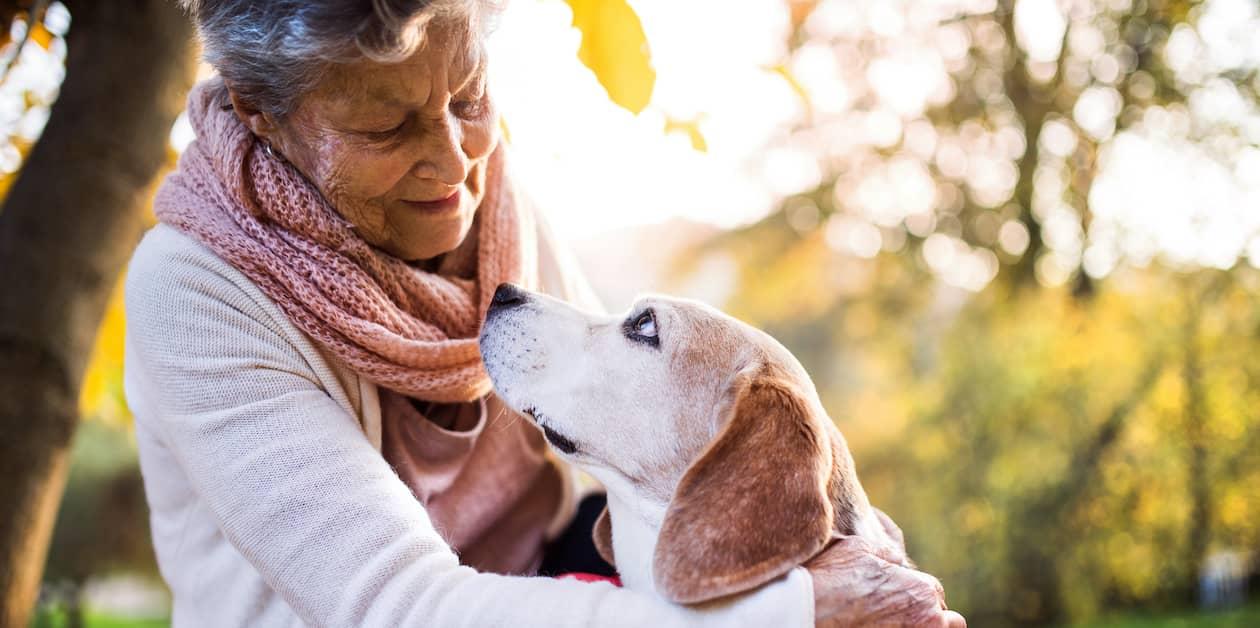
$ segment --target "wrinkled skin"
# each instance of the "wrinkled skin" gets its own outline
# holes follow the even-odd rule
[[[464,243],[485,192],[486,163],[498,140],[497,113],[486,88],[486,63],[480,42],[466,33],[469,26],[435,21],[427,26],[422,47],[401,63],[380,63],[365,59],[332,67],[314,89],[299,99],[293,111],[281,120],[251,107],[228,86],[237,115],[258,136],[305,175],[367,242],[402,260],[426,260],[454,250]],[[458,206],[435,212],[410,204],[444,199],[458,193]]]
[[[946,609],[942,585],[934,576],[886,560],[875,547],[857,536],[841,538],[805,565],[814,580],[816,613],[819,626],[833,627],[854,626],[965,628],[967,624],[962,616]],[[899,544],[904,555],[904,538],[898,526],[883,512],[875,510],[887,532]]]

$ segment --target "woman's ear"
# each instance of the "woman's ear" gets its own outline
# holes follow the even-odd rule
[[[800,392],[789,382],[760,370],[738,377],[733,389],[734,402],[722,431],[683,477],[668,508],[654,554],[654,578],[657,589],[674,602],[692,604],[751,589],[781,575],[818,553],[830,539],[835,515],[827,489],[832,470],[832,449],[826,433]]]
[[[277,139],[278,126],[272,115],[262,111],[252,104],[245,98],[229,83],[225,82],[225,86],[234,112],[238,118],[255,136],[268,142],[274,143]]]

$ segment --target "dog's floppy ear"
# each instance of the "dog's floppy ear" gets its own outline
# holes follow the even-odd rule
[[[606,505],[595,522],[592,533],[593,541],[598,554],[610,565],[615,568],[615,560],[613,550],[611,521],[609,511]]]
[[[689,605],[754,588],[783,574],[820,552],[830,537],[835,516],[827,488],[832,466],[830,442],[801,393],[787,380],[758,367],[747,369],[735,380],[728,419],[719,434],[684,475],[667,511],[654,553],[654,579],[658,590],[675,602]]]

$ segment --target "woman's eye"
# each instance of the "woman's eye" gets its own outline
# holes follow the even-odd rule
[[[362,132],[365,135],[374,139],[388,139],[393,137],[399,133],[406,124],[406,118],[393,127],[382,130],[371,130]]]
[[[479,117],[484,113],[485,107],[485,96],[477,99],[456,101],[451,104],[453,113],[457,116],[464,119],[475,119]]]

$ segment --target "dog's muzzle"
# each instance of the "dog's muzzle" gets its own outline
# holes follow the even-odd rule
[[[497,287],[487,311],[487,316],[502,311],[518,307],[527,303],[530,297],[528,293],[516,285],[509,283],[502,283]]]

